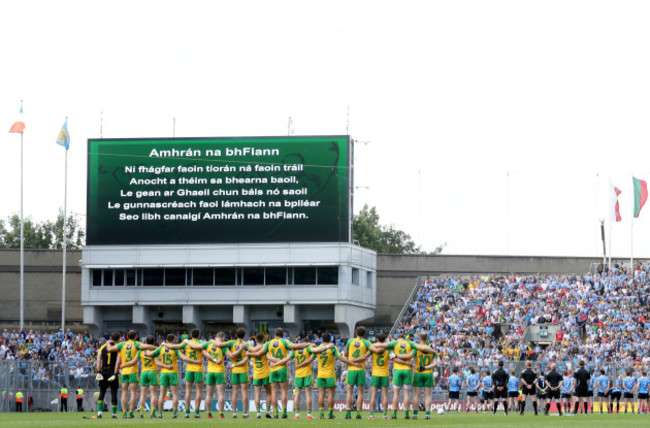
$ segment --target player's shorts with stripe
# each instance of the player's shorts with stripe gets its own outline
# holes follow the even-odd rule
[[[151,370],[147,371],[143,371],[141,374],[140,382],[140,386],[154,386],[158,385],[158,376],[156,371],[154,370]]]
[[[371,376],[370,385],[370,386],[375,387],[387,387],[390,385],[389,378],[388,376]]]
[[[185,374],[185,382],[190,383],[202,383],[204,380],[204,376],[203,371],[187,371]]]
[[[233,385],[237,385],[247,383],[249,382],[249,375],[246,371],[246,373],[231,373],[231,384]]]
[[[138,373],[134,373],[130,374],[127,374],[121,375],[120,381],[122,382],[120,383],[138,383]]]
[[[275,371],[271,371],[270,374],[270,382],[273,383],[287,382],[288,380],[288,372],[286,367],[284,367],[280,369]]]
[[[313,376],[309,375],[303,377],[295,378],[294,382],[294,386],[300,388],[307,387],[311,387],[312,385],[312,377]]]
[[[317,387],[322,388],[335,388],[336,386],[336,378],[334,377],[331,377],[327,378],[317,378]]]
[[[265,376],[267,377],[261,378],[253,379],[253,386],[261,386],[266,385],[270,383],[270,376]]]
[[[400,369],[394,370],[393,377],[393,385],[395,386],[412,385],[412,374],[411,370],[405,370]]]
[[[219,373],[213,372],[215,373],[207,372],[205,381],[206,385],[216,385],[225,384],[226,380],[225,373]]]
[[[347,377],[346,381],[347,385],[353,385],[364,386],[366,383],[366,372],[363,370],[348,370]]]
[[[432,373],[415,373],[413,377],[413,386],[416,387],[432,387],[434,386],[433,375]]]
[[[161,373],[160,378],[160,386],[171,386],[176,385],[179,383],[178,374],[176,373]]]

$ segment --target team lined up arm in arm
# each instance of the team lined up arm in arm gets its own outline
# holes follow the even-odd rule
[[[250,349],[245,350],[245,355],[251,357],[259,357],[261,356],[265,353],[259,351],[263,351],[264,347],[263,345],[257,345],[253,347],[248,348]],[[270,360],[268,356],[266,357]]]
[[[171,366],[169,367],[163,363],[161,362],[159,358],[155,358],[154,361],[155,365],[159,367],[164,368],[170,369],[172,368]]]
[[[289,354],[284,358],[279,360],[275,358],[272,357],[274,361],[269,363],[269,367],[274,367],[284,365],[291,361],[292,359],[291,355]]]
[[[345,356],[339,354],[337,358],[339,360],[349,365],[351,365],[355,367],[362,368],[362,365],[345,357]],[[311,351],[314,355],[325,350],[329,348],[335,347],[333,344],[329,343],[327,344],[322,344],[316,348],[312,348]]]
[[[247,356],[245,356],[242,360],[236,363],[233,363],[231,367],[237,367],[246,364],[250,361],[250,358]],[[241,351],[240,349],[239,353]]]
[[[132,360],[127,363],[121,365],[121,368],[124,368],[132,366],[137,364],[139,360],[138,358],[133,358]]]
[[[436,358],[434,358],[431,363],[431,364],[424,366],[424,369],[427,370],[432,369],[436,367],[437,367],[438,361]]]
[[[296,366],[295,365],[295,369],[299,369],[300,368],[311,364],[315,359],[314,355],[312,354],[308,359],[301,363]]]
[[[365,343],[368,350],[365,354],[358,357],[352,359],[352,361],[357,362],[361,362],[366,360],[371,354],[370,348],[371,348],[370,342],[364,339],[364,343]],[[344,356],[348,358],[350,358],[349,350],[350,344],[353,339],[349,339],[347,343],[344,352]]]
[[[114,372],[114,376],[118,374],[120,369],[121,369],[122,364],[121,355],[118,354],[118,358],[117,356]]]
[[[202,355],[207,359],[211,361],[216,364],[220,364],[224,361],[211,357],[213,356],[204,349],[202,351]],[[193,347],[192,349],[194,349]]]

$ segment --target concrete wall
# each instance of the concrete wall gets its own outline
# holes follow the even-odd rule
[[[54,329],[61,321],[62,295],[62,252],[45,250],[25,250],[24,277],[24,319],[27,327],[33,324],[39,328],[50,325]],[[7,328],[16,327],[20,318],[20,250],[0,250],[0,325]],[[81,270],[79,264],[81,257],[81,251],[67,251],[66,296],[66,315],[67,323],[72,325],[81,323],[83,316],[83,311],[80,305],[81,297]]]

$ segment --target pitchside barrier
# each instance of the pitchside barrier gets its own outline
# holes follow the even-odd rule
[[[84,389],[83,411],[96,411],[96,403],[94,394],[98,389],[94,369],[94,363],[84,359],[79,360],[67,362],[0,360],[0,390],[2,394],[0,402],[0,412],[15,411],[15,394],[21,389],[24,397],[22,411],[62,411],[59,399],[61,387],[66,386],[68,390],[68,411],[77,411],[76,388]],[[453,367],[459,367],[461,379],[469,375],[469,365],[444,363],[434,370],[435,386],[432,391],[432,410],[446,408],[448,387],[446,378],[453,373]],[[337,361],[336,372],[338,381],[335,396],[335,410],[345,410],[345,365]],[[595,362],[588,366],[598,374],[601,368],[605,369],[612,381],[627,368],[618,365],[602,364]],[[505,368],[509,373],[512,369],[518,377],[525,368],[525,361],[506,362]],[[184,410],[184,396],[185,386],[182,380],[184,374],[181,369],[180,376],[181,380],[179,390],[179,410]],[[496,370],[496,363],[491,363],[486,366],[471,364],[482,377],[485,370]],[[369,399],[370,395],[369,386],[364,387],[364,410],[370,410]],[[226,390],[226,410],[232,409],[231,396],[231,388],[228,383]],[[463,387],[460,395],[461,411],[466,411],[466,391]],[[548,363],[533,361],[533,368],[538,372],[545,369]],[[311,391],[314,405],[316,407],[318,390],[314,385]],[[290,389],[293,390],[293,366],[290,366]],[[573,363],[558,363],[560,371]],[[380,393],[374,407],[378,411],[381,401]],[[304,391],[301,398],[301,410],[305,409]],[[167,400],[164,407],[171,409],[171,400]],[[253,398],[253,388],[251,384],[248,397]],[[288,410],[293,410],[293,401],[289,400]],[[367,386],[369,384],[370,363],[368,364]],[[633,367],[637,376],[642,367]],[[392,399],[393,390],[389,389],[389,403]],[[424,402],[423,392],[418,401]],[[253,409],[254,405],[252,399],[249,408]],[[110,401],[110,393],[107,393],[107,401]],[[203,400],[200,408],[206,408]],[[263,400],[262,411],[266,408]],[[241,410],[241,400],[237,407]],[[595,410],[600,410],[596,403]],[[217,406],[215,400],[212,407]]]

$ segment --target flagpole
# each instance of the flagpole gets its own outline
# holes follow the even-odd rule
[[[608,253],[609,254],[608,261],[608,271],[611,272],[611,267],[612,261],[611,263],[612,245],[612,217],[615,216],[615,207],[613,204],[614,202],[612,196],[612,191],[616,195],[616,191],[610,179],[609,185],[610,183],[609,190],[610,195],[609,200],[609,222],[608,229],[609,239],[608,248],[609,246]]]
[[[67,240],[67,168],[68,152],[68,148],[66,148],[65,153],[65,168],[64,191],[64,210],[63,233],[63,256],[62,279],[62,325],[61,329],[63,334],[65,334],[65,312],[66,304],[65,300],[66,296],[66,271],[67,265],[66,260],[67,252],[66,254]],[[66,125],[67,123],[67,116],[66,118]]]
[[[632,193],[631,203],[632,207],[631,212],[631,220],[630,224],[631,236],[630,245],[631,243],[630,264],[630,270],[633,274],[633,258],[634,260],[633,253],[633,227],[635,211],[635,202],[636,194],[634,186],[634,176],[632,176],[633,180]]]
[[[20,180],[20,330],[22,331],[24,327],[24,223],[23,200],[23,134],[21,131],[21,147],[20,151],[21,155]],[[21,104],[21,110],[22,108],[22,102]]]

